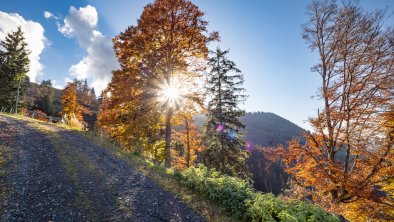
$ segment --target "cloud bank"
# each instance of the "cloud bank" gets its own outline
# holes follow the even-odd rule
[[[44,28],[40,23],[29,20],[25,20],[23,17],[16,13],[8,13],[0,11],[0,40],[3,41],[8,33],[16,31],[19,25],[24,33],[24,36],[28,45],[27,47],[31,52],[29,56],[30,62],[29,71],[27,74],[32,82],[36,82],[38,76],[42,74],[42,71],[44,67],[40,62],[40,56],[47,42],[46,36],[45,38],[44,33]]]
[[[69,15],[66,16],[64,20],[64,24],[58,24],[58,31],[68,38],[75,38],[82,49],[86,50],[87,54],[80,62],[71,66],[69,70],[70,74],[78,79],[84,79],[86,78],[92,80],[92,85],[98,93],[105,88],[110,81],[112,76],[112,70],[117,69],[119,66],[112,46],[112,42],[110,37],[105,36],[97,30],[98,16],[96,9],[92,6],[88,5],[85,7],[81,7],[78,9],[72,6],[69,8]]]

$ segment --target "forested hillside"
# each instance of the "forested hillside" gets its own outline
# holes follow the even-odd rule
[[[246,124],[247,140],[252,142],[257,145],[266,146],[275,146],[279,144],[285,145],[289,140],[294,139],[303,140],[302,135],[304,129],[291,122],[288,120],[273,113],[265,112],[250,112],[240,119]]]
[[[288,120],[273,113],[267,112],[247,112],[241,119],[245,125],[246,137],[248,142],[265,147],[268,146],[275,146],[281,144],[286,145],[287,142],[292,139],[297,139],[303,142],[302,134],[305,130]],[[197,126],[201,128],[205,121],[205,116],[200,114],[194,116],[194,122]]]
[[[62,90],[52,87],[51,80],[46,80],[48,81],[43,81],[39,84],[32,82],[28,83],[26,88],[26,92],[23,97],[23,101],[25,102],[25,107],[29,110],[39,110],[47,114],[47,115],[56,117],[60,116],[60,112],[62,111],[62,105],[61,100]]]

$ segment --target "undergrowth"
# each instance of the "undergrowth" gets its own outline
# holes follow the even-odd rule
[[[314,205],[299,201],[286,201],[279,197],[276,197],[272,194],[267,194],[255,191],[249,183],[241,179],[222,174],[214,170],[208,168],[201,164],[196,167],[191,167],[187,169],[180,174],[181,181],[183,185],[198,193],[207,197],[225,209],[230,214],[236,218],[243,221],[273,221],[300,222],[304,221],[313,222],[317,222],[324,221],[331,222],[339,221],[339,218],[334,215],[327,213],[321,208]]]

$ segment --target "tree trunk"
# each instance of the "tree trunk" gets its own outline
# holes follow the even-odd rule
[[[186,159],[187,167],[190,167],[190,155],[191,157],[190,152],[190,139],[189,132],[190,134],[189,126],[189,122],[187,118],[185,122],[186,130],[187,142],[186,146],[187,144],[187,148]]]
[[[18,112],[18,107],[19,99],[20,89],[21,79],[19,79],[17,91],[17,94],[15,108],[15,114],[19,113]]]
[[[170,105],[167,110],[166,118],[166,122],[165,139],[166,142],[165,147],[165,166],[167,167],[171,167],[171,155],[170,151],[171,147],[171,127],[172,129],[171,122],[171,118],[173,113],[173,109]]]

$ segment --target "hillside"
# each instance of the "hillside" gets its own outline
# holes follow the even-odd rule
[[[265,112],[254,112],[252,113],[247,113],[242,119],[246,126],[247,136],[247,140],[259,145],[264,146],[275,146],[279,144],[285,145],[288,141],[294,138],[297,139],[302,140],[301,134],[305,130],[288,120],[273,113]]]
[[[61,101],[62,90],[55,88],[50,85],[52,83],[46,84],[42,84],[44,83],[39,84],[31,82],[30,81],[26,87],[26,92],[23,97],[23,105],[29,110],[39,110],[51,116],[59,116],[59,114],[62,110],[62,106]]]
[[[166,169],[128,151],[120,148],[104,138],[86,131],[81,131],[59,124],[52,124],[17,115],[0,114],[0,191],[0,221],[224,221],[286,221],[289,217],[298,219],[295,221],[326,221],[339,221],[336,216],[325,212],[319,207],[304,202],[290,201],[268,194],[257,192],[245,181],[210,170],[203,166],[191,167],[181,172]]]
[[[302,132],[305,130],[288,120],[273,113],[265,112],[249,112],[242,119],[246,126],[246,140],[253,145],[254,148],[259,147],[275,147],[280,144],[286,145],[289,140],[293,139],[297,139],[303,142]],[[283,189],[285,189],[287,185],[289,177],[284,171],[282,166],[277,163],[272,163],[264,157],[264,155],[257,149],[251,149],[251,155],[247,162],[249,169],[252,174],[252,177],[254,188],[263,192],[270,192],[277,195],[282,193]],[[197,126],[202,127],[206,118],[202,115],[196,115],[194,119]]]
[[[303,140],[302,136],[303,129],[290,121],[273,113],[265,112],[248,112],[245,116],[241,118],[246,126],[246,131],[247,141],[249,141],[256,145],[265,146],[275,146],[279,144],[285,145],[287,142],[293,138]],[[195,115],[194,120],[195,124],[199,127],[203,126],[205,119],[204,115]]]

